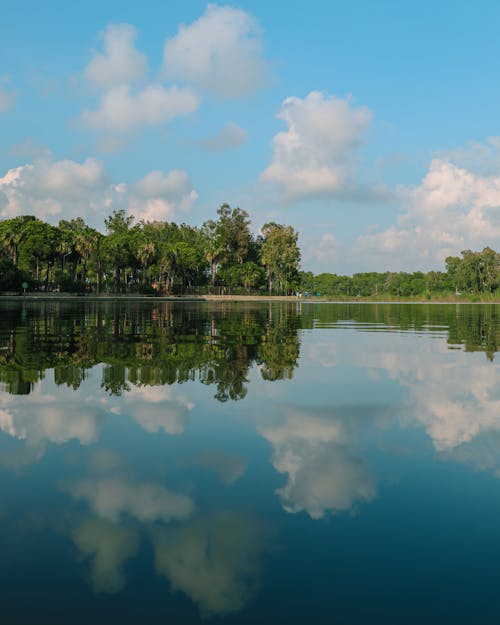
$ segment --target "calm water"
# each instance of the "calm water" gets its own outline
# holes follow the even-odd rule
[[[410,624],[499,624],[500,618],[500,386],[499,382],[500,306],[269,304],[71,303],[0,302],[0,574],[3,623],[135,624],[249,623]]]

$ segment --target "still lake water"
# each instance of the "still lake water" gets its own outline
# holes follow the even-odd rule
[[[102,624],[284,623],[375,624],[498,624],[500,620],[500,396],[498,353],[500,346],[500,305],[450,305],[179,303],[139,302],[122,303],[1,301],[0,306],[0,578],[3,623]]]

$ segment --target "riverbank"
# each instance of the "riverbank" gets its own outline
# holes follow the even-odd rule
[[[54,301],[144,301],[167,302],[293,302],[302,304],[315,303],[358,304],[486,304],[500,304],[500,297],[493,299],[479,299],[473,298],[467,299],[460,296],[453,297],[427,298],[392,298],[376,299],[369,297],[360,297],[352,299],[320,297],[297,298],[296,296],[242,295],[173,295],[155,296],[133,295],[124,294],[82,295],[67,293],[33,293],[25,294],[7,293],[0,295],[0,300],[5,300]]]

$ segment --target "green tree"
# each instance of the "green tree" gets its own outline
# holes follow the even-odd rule
[[[265,267],[269,293],[271,294],[277,285],[279,292],[288,291],[296,285],[298,280],[298,270],[301,256],[298,244],[298,235],[291,226],[280,225],[273,222],[264,225],[262,229],[263,241],[261,247],[261,264]]]
[[[0,222],[0,243],[3,248],[10,258],[15,267],[18,265],[19,253],[19,246],[21,243],[25,233],[25,227],[30,223],[37,220],[34,216],[19,216],[14,218],[5,220]]]
[[[23,229],[22,238],[18,248],[19,258],[19,266],[24,269],[30,272],[33,279],[40,282],[44,276],[45,279],[45,288],[47,288],[51,275],[51,270],[58,255],[57,251],[59,246],[60,234],[59,229],[37,219],[27,221]]]
[[[130,269],[133,259],[133,241],[135,233],[130,226],[134,220],[134,216],[127,216],[124,210],[121,210],[112,212],[112,215],[105,219],[105,225],[108,232],[100,244],[100,250],[101,258],[107,267],[111,269],[113,280],[113,286],[115,293],[126,288],[127,270]]]
[[[251,251],[252,237],[250,230],[250,220],[247,211],[236,208],[232,209],[228,204],[223,204],[217,211],[218,221],[209,220],[203,225],[203,230],[206,241],[206,258],[210,265],[211,284],[215,284],[218,270],[225,276],[226,280],[230,279],[230,285],[236,286],[238,278],[238,272],[228,270],[234,265],[242,265],[248,258]]]
[[[244,287],[247,291],[258,286],[262,282],[264,275],[263,268],[258,266],[255,262],[251,261],[246,261],[241,267],[239,271],[240,275],[240,279]]]

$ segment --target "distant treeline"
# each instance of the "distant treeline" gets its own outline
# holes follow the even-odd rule
[[[403,297],[407,298],[418,297],[444,296],[450,294],[477,297],[499,294],[500,278],[500,254],[488,247],[479,252],[464,250],[459,257],[447,257],[446,262],[446,271],[412,272],[371,272],[357,273],[351,276],[323,273],[315,276],[310,272],[300,272],[301,289],[310,293],[333,297],[351,298],[358,297]]]
[[[133,225],[134,218],[123,211],[114,211],[105,221],[106,235],[89,226],[82,219],[62,220],[55,227],[32,216],[22,216],[0,221],[0,291],[39,290],[47,291],[133,293],[152,294],[192,292],[202,289],[212,289],[220,293],[251,290],[273,293],[291,293],[297,288],[300,251],[297,243],[298,235],[292,227],[271,222],[264,225],[256,238],[250,230],[250,219],[246,211],[224,204],[217,212],[217,219],[208,221],[200,227],[164,222],[143,222]]]
[[[298,291],[315,295],[350,299],[359,297],[386,298],[404,298],[461,295],[471,298],[498,296],[500,281],[500,254],[488,247],[479,252],[464,250],[459,257],[447,257],[445,271],[413,272],[363,272],[350,276],[325,273],[317,275],[299,270],[301,254],[298,244],[298,235],[292,227],[271,222],[264,225],[257,237],[251,232],[249,213],[224,203],[217,212],[217,219],[207,221],[200,227],[170,222],[140,222],[134,225],[134,219],[122,210],[113,212],[105,221],[106,235],[89,226],[82,219],[62,220],[55,227],[32,216],[21,216],[0,221],[0,292],[46,291],[105,293],[170,294],[211,292],[221,294],[255,293],[268,294],[293,294]]]

